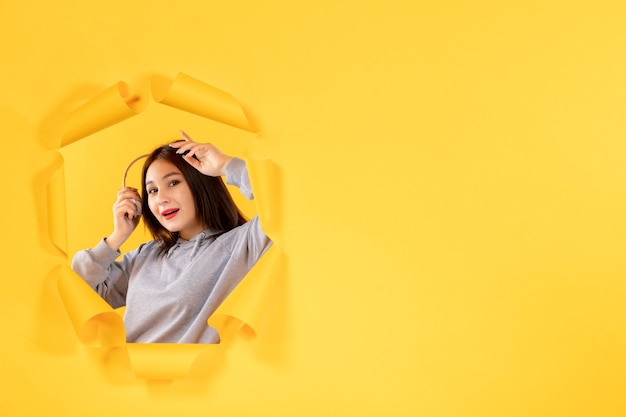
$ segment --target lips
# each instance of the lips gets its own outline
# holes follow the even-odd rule
[[[162,210],[161,215],[164,219],[169,220],[176,216],[177,212],[178,214],[179,209],[167,209],[163,211]]]

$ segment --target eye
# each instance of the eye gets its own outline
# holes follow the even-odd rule
[[[157,188],[149,188],[151,189],[147,189],[147,193],[150,195],[151,194],[153,194],[158,191]]]
[[[172,180],[169,184],[170,188],[171,187],[178,185],[180,182],[180,180]]]

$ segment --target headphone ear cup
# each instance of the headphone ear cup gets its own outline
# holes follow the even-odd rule
[[[137,212],[135,213],[134,217],[138,217],[142,215],[142,205],[141,201],[137,200],[133,200],[137,208]]]

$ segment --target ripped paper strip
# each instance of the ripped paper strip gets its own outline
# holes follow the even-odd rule
[[[125,335],[122,317],[88,285],[85,281],[66,265],[63,265],[60,270],[57,283],[58,289],[71,321],[80,341],[85,345],[91,347],[111,347],[125,345]]]
[[[252,188],[255,190],[255,203],[262,227],[266,234],[276,237],[278,233],[280,213],[278,211],[278,206],[274,196],[280,195],[279,181],[279,173],[275,164],[269,159],[254,159],[249,152],[246,161]]]
[[[65,146],[85,137],[129,118],[141,112],[145,107],[144,102],[139,95],[133,93],[130,87],[127,83],[119,82],[82,105],[69,114],[64,126],[61,143],[61,147]]]
[[[207,369],[206,364],[201,360],[203,356],[209,355],[214,357],[223,354],[224,347],[219,344],[144,344],[130,343],[126,345],[129,358],[132,364],[134,373],[139,379],[154,380],[161,380],[184,379],[188,377],[193,370],[201,372],[208,372],[210,368]]]
[[[247,158],[250,180],[253,187],[258,215],[265,231],[274,243],[207,322],[219,332],[222,343],[213,345],[201,344],[144,344],[126,343],[122,317],[70,268],[65,264],[59,269],[58,289],[79,339],[86,346],[97,348],[126,348],[134,374],[141,379],[167,380],[185,378],[193,371],[201,371],[206,364],[201,358],[210,355],[218,356],[228,341],[236,337],[254,339],[257,335],[278,274],[281,269],[284,255],[272,237],[278,230],[275,212],[278,205],[277,185],[278,180],[276,168],[269,159]],[[179,74],[174,81],[159,79],[151,84],[155,90],[154,95],[161,103],[239,128],[249,130],[249,124],[240,104],[230,95],[183,74]],[[62,141],[63,146],[120,122],[139,112],[141,99],[132,95],[125,83],[118,83],[74,111],[68,118]],[[53,176],[48,185],[48,208],[51,240],[67,254],[67,229],[63,170],[59,169]]]
[[[64,168],[62,164],[53,174],[48,182],[46,191],[47,195],[48,225],[48,230],[49,236],[54,245],[58,247],[67,256],[68,248],[66,210],[66,200],[65,185]]]
[[[161,77],[153,77],[151,82],[152,96],[156,102],[180,109],[191,113],[245,130],[250,131],[249,123],[240,103],[232,95],[182,73],[179,73],[173,82]]]

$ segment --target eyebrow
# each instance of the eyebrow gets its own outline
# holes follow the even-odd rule
[[[172,172],[163,176],[162,179],[167,179],[169,177],[176,175],[183,175],[179,172]],[[153,181],[147,181],[146,183],[146,187],[149,184],[153,183]]]

